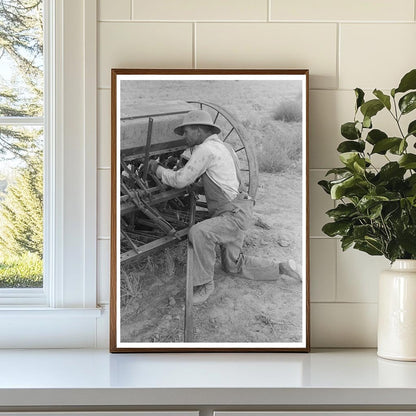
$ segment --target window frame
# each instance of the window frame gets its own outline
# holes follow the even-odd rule
[[[54,94],[49,77],[54,75],[50,68],[55,66],[49,64],[54,61],[51,55],[53,50],[50,46],[50,40],[53,39],[53,31],[50,26],[53,21],[50,17],[52,14],[53,0],[43,0],[43,23],[44,31],[43,35],[44,45],[43,61],[44,69],[43,117],[20,117],[0,116],[0,124],[15,127],[27,127],[31,126],[43,128],[44,140],[44,152],[43,163],[44,171],[43,186],[44,202],[43,219],[44,227],[43,232],[44,252],[48,253],[54,242],[49,241],[49,227],[48,227],[51,198],[47,192],[50,178],[53,178],[49,164],[51,160],[49,153],[48,137],[50,136],[51,121],[53,120],[53,114],[50,114],[54,107],[49,104]],[[46,306],[49,302],[49,287],[50,267],[49,260],[52,256],[48,254],[43,261],[43,288],[5,288],[0,289],[0,306],[7,305],[17,305]]]
[[[45,179],[44,214],[45,253],[44,258],[44,289],[6,289],[0,296],[0,333],[6,334],[0,341],[0,347],[43,347],[95,347],[97,343],[97,325],[102,326],[97,320],[102,314],[96,304],[96,231],[97,207],[96,198],[97,174],[96,149],[97,145],[96,110],[97,91],[96,82],[96,54],[97,0],[44,0],[45,24],[45,104],[45,135],[55,139],[45,140],[44,175]],[[64,338],[56,336],[62,332]]]

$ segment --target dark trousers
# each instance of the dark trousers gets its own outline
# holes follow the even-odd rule
[[[221,253],[222,267],[226,272],[239,274],[243,277],[254,280],[277,280],[279,276],[279,263],[270,259],[244,255],[242,249],[245,235],[252,221],[253,200],[233,200],[232,206],[218,215],[193,225],[188,234],[190,246],[188,252],[188,268],[193,278],[194,286],[202,285],[213,280],[216,257],[216,245],[221,245]]]

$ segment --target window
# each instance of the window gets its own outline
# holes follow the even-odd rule
[[[43,262],[44,232],[43,225],[44,207],[44,139],[45,135],[44,76],[45,69],[44,60],[44,0],[0,0],[0,29],[1,33],[0,56],[0,290],[7,289],[44,288]],[[25,291],[26,296],[42,295],[40,291]]]
[[[107,331],[103,320],[96,320],[102,315],[96,305],[96,91],[96,0],[75,1],[71,0],[43,0],[45,41],[44,58],[44,98],[46,111],[41,115],[32,118],[25,128],[44,131],[43,154],[44,160],[44,239],[43,260],[45,281],[42,288],[3,288],[0,292],[0,348],[13,348],[94,347]],[[6,121],[2,118],[3,126],[13,121],[13,128],[22,128],[19,119],[10,118]],[[10,3],[25,4],[26,0],[10,0]]]

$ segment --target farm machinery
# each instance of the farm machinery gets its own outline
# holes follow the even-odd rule
[[[149,168],[149,160],[156,159],[164,167],[176,170],[181,168],[187,161],[181,156],[186,149],[186,141],[172,131],[181,123],[185,114],[194,109],[202,109],[208,111],[216,124],[220,126],[222,131],[220,138],[233,146],[239,160],[241,177],[249,195],[254,197],[258,186],[258,169],[253,144],[249,140],[243,126],[225,109],[215,104],[201,101],[167,101],[155,103],[131,103],[122,105],[119,122],[120,131],[119,174],[120,197],[119,218],[119,247],[120,269],[132,262],[144,259],[186,239],[189,230],[193,223],[203,220],[208,217],[207,207],[204,196],[194,185],[183,189],[173,189],[163,184],[160,180]],[[187,272],[185,310],[185,325],[184,340],[189,343],[192,339],[192,278]]]

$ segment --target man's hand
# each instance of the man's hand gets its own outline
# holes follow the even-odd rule
[[[156,160],[152,159],[148,161],[148,168],[151,173],[156,174],[157,168],[161,165]]]

